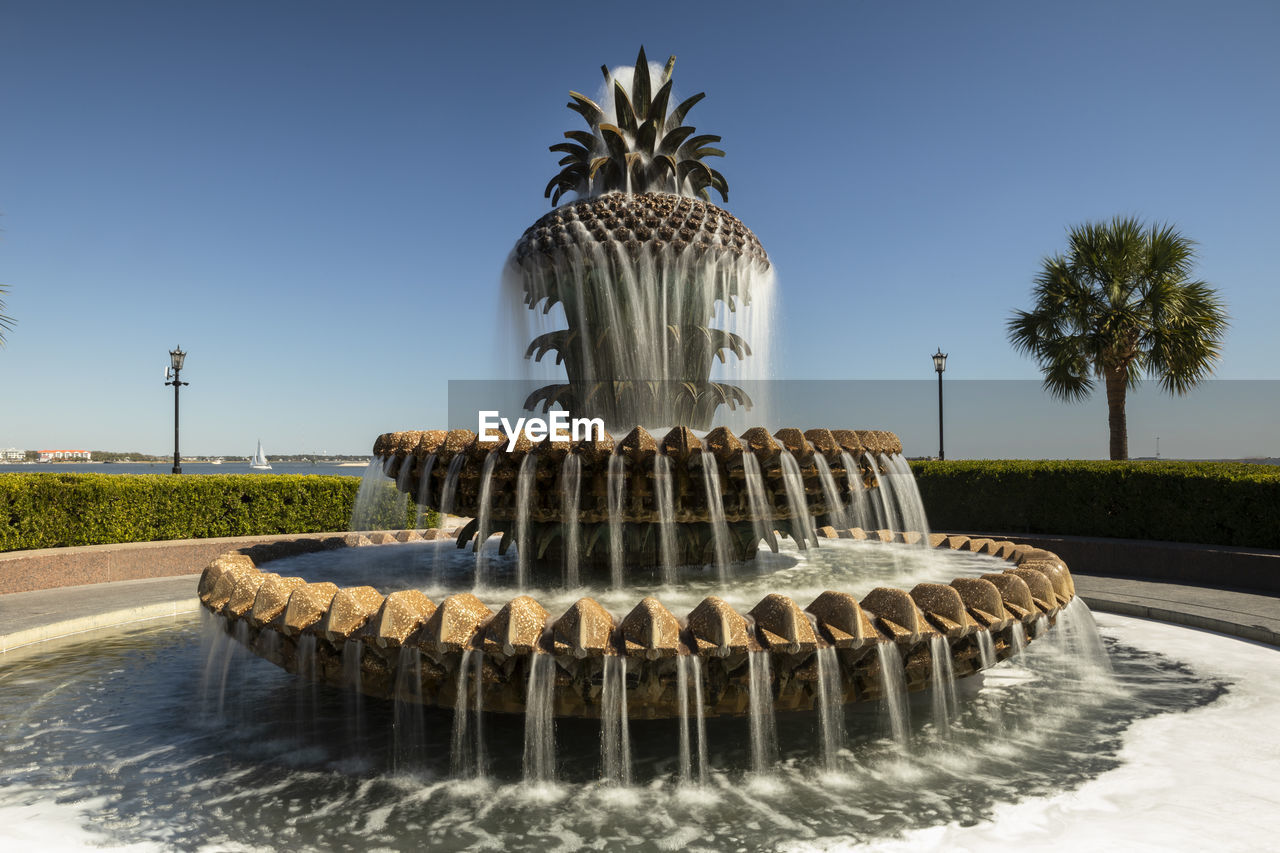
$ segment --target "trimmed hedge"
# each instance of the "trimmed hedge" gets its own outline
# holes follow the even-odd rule
[[[1113,537],[1280,549],[1280,467],[1229,463],[1016,461],[911,462],[931,525],[936,529],[973,530]],[[307,475],[153,475],[0,473],[0,551],[159,540],[340,531],[349,527],[361,478]],[[374,509],[362,512],[362,529],[394,529],[414,526],[416,511],[380,489]]]
[[[356,477],[301,475],[200,475],[196,476],[99,474],[5,473],[0,474],[0,551],[177,539],[344,531],[348,529],[361,479]],[[415,508],[391,499],[393,490],[380,490],[377,508],[362,516],[373,520],[366,529],[396,529],[414,526]]]
[[[1266,465],[1161,461],[997,461],[919,461],[911,463],[931,526],[937,529],[1078,535],[1280,549],[1280,468]]]

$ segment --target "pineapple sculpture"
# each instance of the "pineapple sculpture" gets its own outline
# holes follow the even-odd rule
[[[712,189],[727,201],[728,187],[724,177],[704,161],[722,155],[716,135],[698,134],[685,117],[704,96],[700,93],[672,106],[673,55],[661,70],[650,66],[642,47],[633,71],[603,69],[607,96],[602,104],[574,91],[568,106],[584,118],[588,129],[566,131],[566,141],[549,148],[564,155],[545,192],[555,209],[525,231],[507,263],[528,307],[546,316],[560,304],[568,326],[537,334],[525,355],[538,361],[554,351],[556,364],[563,364],[569,381],[540,388],[527,398],[525,409],[545,411],[557,404],[575,414],[602,418],[612,431],[638,425],[708,428],[719,405],[751,407],[749,396],[739,386],[711,380],[714,359],[725,365],[730,354],[738,363],[752,353],[747,340],[731,328],[741,306],[749,305],[753,291],[772,288],[769,259],[754,234],[736,218],[709,201]]]

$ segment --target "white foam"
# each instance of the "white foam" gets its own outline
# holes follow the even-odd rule
[[[91,813],[106,802],[88,800],[75,803],[59,803],[52,799],[40,799],[22,804],[0,804],[0,834],[6,850],[39,850],[43,853],[56,853],[89,849],[142,853],[166,850],[165,844],[154,842],[113,845],[108,835],[90,830]],[[11,788],[6,799],[27,799]]]
[[[1213,850],[1258,850],[1280,834],[1280,751],[1274,733],[1280,729],[1280,681],[1267,676],[1280,666],[1280,650],[1211,633],[1101,613],[1097,618],[1101,632],[1122,642],[1157,649],[1203,674],[1232,683],[1227,694],[1214,703],[1185,713],[1165,714],[1136,722],[1125,732],[1119,756],[1122,764],[1072,791],[998,805],[991,819],[969,827],[953,823],[913,831],[898,839],[860,844],[851,839],[826,839],[816,844],[807,841],[779,848],[786,850],[948,851],[986,849],[1121,849],[1128,851]]]

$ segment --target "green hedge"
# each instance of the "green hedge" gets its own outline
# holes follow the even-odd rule
[[[0,551],[83,545],[198,538],[342,531],[349,527],[361,479],[354,477],[299,475],[155,475],[0,473]],[[366,530],[412,527],[417,513],[389,488],[377,489],[372,510],[362,513]]]
[[[1280,549],[1280,467],[1239,463],[1022,461],[917,461],[911,463],[931,525],[934,529],[1060,534],[1173,541]]]

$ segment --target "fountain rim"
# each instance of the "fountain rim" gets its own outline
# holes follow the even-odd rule
[[[232,637],[242,631],[249,650],[290,670],[259,642],[263,635],[295,643],[311,636],[339,654],[349,640],[361,641],[377,667],[393,668],[402,650],[416,651],[420,658],[441,664],[476,649],[499,664],[546,653],[572,667],[601,667],[605,657],[622,656],[645,668],[686,654],[740,664],[751,652],[765,652],[799,666],[830,645],[848,657],[861,659],[882,644],[892,644],[904,658],[919,657],[934,638],[943,637],[952,651],[977,645],[976,633],[1009,637],[1017,624],[1028,639],[1036,639],[1076,595],[1067,565],[1054,553],[1011,541],[938,534],[921,544],[919,533],[822,527],[820,537],[875,541],[895,548],[912,544],[996,556],[1011,565],[1002,572],[954,579],[950,585],[923,583],[909,591],[879,586],[858,602],[849,594],[827,591],[802,610],[789,597],[771,592],[745,616],[715,596],[708,596],[682,622],[654,598],[645,598],[619,623],[596,600],[584,597],[555,619],[531,596],[518,596],[495,613],[470,593],[455,593],[436,604],[418,590],[401,590],[384,595],[370,586],[338,588],[334,583],[281,577],[258,566],[317,547],[299,548],[253,546],[230,551],[214,559],[201,575],[198,591],[201,604]],[[440,539],[442,530],[350,534],[322,542],[326,549]],[[389,691],[366,685],[363,692],[385,696]],[[576,716],[595,716],[589,703]],[[341,684],[340,674],[329,674],[326,680]],[[1014,653],[1009,641],[1000,660]],[[453,705],[446,697],[430,704]]]

